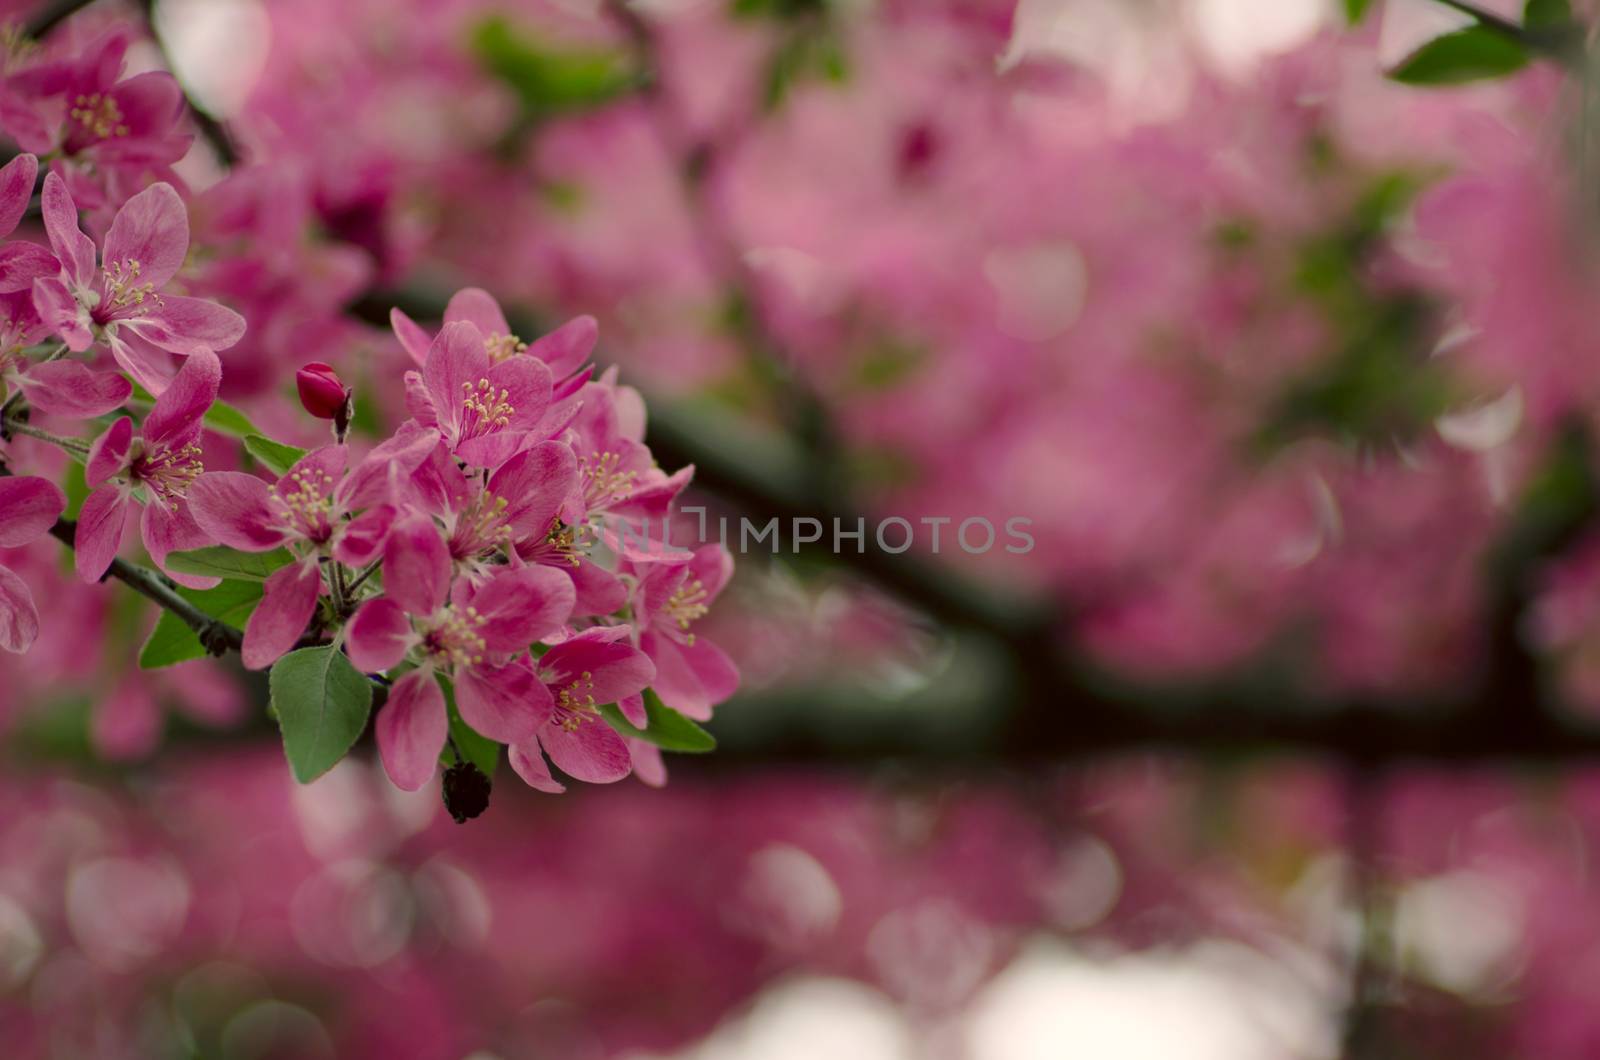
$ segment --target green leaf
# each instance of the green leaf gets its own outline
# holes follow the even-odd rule
[[[178,572],[205,576],[262,581],[296,558],[286,548],[278,548],[266,552],[252,553],[242,552],[223,546],[213,546],[201,549],[171,553],[167,558],[167,567]]]
[[[536,113],[580,109],[603,104],[635,86],[637,79],[624,54],[614,49],[575,48],[548,43],[500,16],[491,16],[475,25],[469,45],[481,66],[516,92],[527,109]]]
[[[452,682],[441,677],[440,682],[444,692],[449,718],[449,737],[466,761],[477,767],[484,775],[492,780],[499,758],[501,744],[476,732],[461,719],[455,700]],[[441,760],[446,766],[454,764],[455,759],[447,745],[441,755]]]
[[[677,711],[664,705],[653,689],[645,689],[643,696],[647,717],[647,727],[641,730],[635,727],[626,719],[614,703],[600,707],[602,714],[611,726],[622,735],[643,739],[665,750],[678,752],[701,753],[715,750],[716,739],[707,731]]]
[[[172,612],[163,610],[154,629],[145,643],[139,657],[139,667],[146,669],[160,668],[204,656],[206,652],[195,632]],[[260,582],[226,580],[214,588],[201,590],[179,587],[178,593],[212,617],[236,628],[242,628],[262,596],[263,590]]]
[[[327,771],[350,750],[366,726],[372,698],[372,685],[333,644],[295,650],[277,660],[269,675],[270,705],[279,722],[288,759],[297,782],[308,783]]]
[[[71,460],[66,466],[62,483],[62,487],[67,503],[62,515],[68,519],[76,520],[89,493],[83,465]]]
[[[1478,24],[1437,38],[1417,49],[1389,75],[1393,79],[1413,85],[1448,85],[1507,75],[1526,65],[1530,57],[1523,45],[1509,36]]]
[[[1549,29],[1570,26],[1574,20],[1569,0],[1527,0],[1524,8],[1523,19],[1524,26],[1531,29]]]
[[[275,441],[257,434],[250,434],[243,439],[245,450],[266,468],[281,476],[307,454],[307,450]]]
[[[1347,21],[1352,26],[1360,23],[1371,6],[1372,0],[1344,0],[1344,9]]]

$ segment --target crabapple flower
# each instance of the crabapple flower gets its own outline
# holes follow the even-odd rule
[[[176,358],[224,349],[234,344],[244,332],[245,320],[230,309],[203,299],[160,293],[182,266],[189,243],[187,212],[172,185],[158,182],[132,197],[119,210],[106,234],[98,265],[94,242],[80,230],[74,201],[61,177],[53,172],[46,177],[41,200],[44,223],[60,267],[59,275],[33,281],[34,301],[42,320],[76,353],[87,349],[98,340],[106,341],[119,365],[154,395],[163,392],[176,374]]]
[[[629,720],[642,728],[646,720],[639,694],[653,681],[656,671],[649,658],[628,640],[631,630],[626,626],[592,627],[554,646],[533,663],[543,697],[544,721],[537,729],[537,738],[513,746],[508,755],[513,768],[532,788],[557,794],[565,788],[551,776],[540,751],[571,777],[593,783],[611,783],[630,775],[632,758],[627,742],[600,715],[600,705],[628,703]]]
[[[419,424],[437,428],[454,456],[476,467],[496,467],[529,442],[544,439],[528,437],[541,423],[552,399],[551,373],[542,361],[519,354],[495,361],[486,350],[482,334],[475,325],[465,321],[447,324],[431,345],[422,372],[408,371],[405,376],[408,409]]]
[[[690,631],[693,623],[705,615],[733,572],[732,556],[719,544],[713,543],[695,548],[688,560],[624,561],[625,568],[636,580],[633,596],[634,617],[639,629],[639,647],[653,662],[657,673],[653,686],[665,704],[693,719],[709,720],[713,706],[737,692],[739,676],[735,665],[718,646]]]
[[[185,495],[203,470],[200,442],[203,416],[215,401],[222,370],[215,354],[200,350],[185,362],[171,386],[158,398],[136,435],[132,419],[124,415],[111,424],[91,445],[85,468],[85,482],[92,489],[79,514],[75,539],[76,571],[84,581],[97,581],[106,571],[119,549],[129,505],[139,504],[137,490],[144,494],[141,534],[146,547],[157,564],[163,566],[168,552],[202,547],[211,541],[190,514]],[[199,587],[216,584],[214,580],[173,573],[175,579]]]
[[[329,445],[307,454],[273,484],[251,474],[213,471],[200,476],[190,488],[190,504],[198,525],[216,542],[244,552],[264,552],[287,545],[297,552],[296,560],[272,573],[266,581],[262,600],[245,626],[242,656],[246,668],[263,669],[293,647],[314,614],[322,587],[321,561],[325,558],[353,567],[365,566],[380,555],[397,511],[388,502],[393,475],[407,474],[438,441],[435,431],[405,432],[378,448],[346,475],[349,453],[345,445]]]
[[[36,279],[54,275],[59,269],[52,254],[42,246],[25,240],[18,240],[0,245],[0,292],[30,291]],[[37,173],[37,158],[31,154],[20,154],[0,168],[0,239],[8,236],[14,231],[29,206]]]
[[[387,772],[398,786],[414,791],[429,779],[445,741],[448,719],[435,673],[451,678],[461,718],[478,733],[506,743],[522,743],[533,737],[550,712],[550,694],[522,658],[529,645],[557,631],[570,615],[574,596],[570,582],[556,571],[539,567],[505,568],[476,587],[464,578],[453,581],[448,546],[431,518],[418,514],[403,519],[392,531],[384,550],[384,595],[365,602],[347,625],[347,651],[354,666],[370,674],[390,670],[410,658],[418,666],[397,680],[375,724],[379,748]]]
[[[483,338],[485,351],[494,363],[523,353],[547,364],[554,381],[562,381],[577,374],[593,350],[598,336],[598,324],[592,316],[584,315],[574,318],[555,330],[529,344],[514,334],[497,300],[483,289],[470,287],[456,292],[447,303],[443,318],[444,325],[465,321],[477,327]],[[419,366],[425,366],[433,339],[400,309],[394,308],[390,314],[391,325],[402,346]]]
[[[111,371],[95,371],[83,362],[67,359],[32,361],[26,351],[48,333],[39,319],[28,292],[0,293],[0,402],[9,397],[12,388],[20,389],[32,407],[46,413],[77,418],[100,416],[121,407],[132,393],[132,387],[121,374]]]
[[[27,476],[0,478],[0,548],[11,548],[25,545],[47,534],[65,508],[66,500],[61,490],[46,479]],[[38,614],[29,586],[8,567],[0,564],[0,648],[13,653],[27,652],[36,638],[39,628]]]

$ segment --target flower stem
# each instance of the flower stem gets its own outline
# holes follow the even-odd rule
[[[86,456],[90,450],[90,444],[80,439],[56,435],[8,417],[4,422],[5,432],[22,434],[45,441],[81,456]]]

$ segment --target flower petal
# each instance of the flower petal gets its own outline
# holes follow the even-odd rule
[[[35,282],[42,279],[59,281],[60,266],[55,256],[46,248],[35,243],[19,240],[0,246],[0,293],[13,293],[19,291],[31,291]]]
[[[133,423],[130,417],[125,416],[117,419],[92,442],[85,464],[85,478],[87,486],[96,487],[110,477],[119,473],[128,466],[133,434]]]
[[[35,279],[33,286],[33,300],[36,311],[46,326],[61,337],[73,352],[85,351],[94,341],[88,313],[61,279],[54,277]]]
[[[513,664],[505,667],[479,666],[457,670],[455,686],[456,702],[462,718],[469,726],[482,735],[499,742],[515,744],[532,739],[551,714],[553,702],[549,692],[525,665]]]
[[[28,207],[37,175],[38,161],[34,155],[24,153],[17,156],[0,168],[0,239],[14,231]]]
[[[537,663],[541,679],[554,688],[574,687],[579,694],[593,697],[595,704],[617,703],[627,697],[636,695],[650,685],[655,676],[655,667],[647,656],[626,639],[626,627],[605,627],[587,630],[551,648]]]
[[[550,403],[552,390],[550,370],[541,362],[528,356],[514,356],[492,366],[486,375],[490,385],[497,393],[504,391],[503,401],[512,407],[506,429],[512,431],[526,431],[539,423]]]
[[[385,770],[395,785],[406,791],[419,790],[432,778],[448,733],[448,717],[443,696],[430,667],[410,672],[396,682],[378,715],[375,725],[376,737]]]
[[[363,604],[355,613],[346,629],[348,654],[353,664],[363,672],[374,673],[385,671],[399,664],[416,638],[404,609],[387,597],[378,597]]]
[[[65,182],[59,174],[52,171],[46,176],[41,196],[41,211],[49,240],[66,278],[77,286],[88,287],[96,278],[96,255],[94,242],[80,230],[77,208]]]
[[[393,331],[405,350],[419,367],[426,363],[428,351],[432,341],[423,329],[397,307],[391,309],[390,320]]]
[[[514,772],[535,790],[558,795],[566,790],[564,785],[554,779],[536,741],[529,741],[522,745],[514,745],[508,748],[508,760]]]
[[[278,513],[273,509],[269,484],[254,475],[237,472],[205,472],[188,487],[186,498],[190,510],[199,526],[218,543],[243,551],[267,551],[285,542],[290,537],[278,524]]]
[[[152,559],[167,575],[180,584],[197,589],[213,588],[221,582],[220,578],[168,570],[165,561],[170,552],[197,549],[213,544],[212,538],[197,523],[185,502],[179,501],[176,507],[170,509],[164,504],[152,503],[145,506],[141,521],[141,533],[143,542]]]
[[[496,335],[509,335],[511,330],[502,310],[492,295],[480,288],[468,287],[460,290],[451,297],[445,309],[443,320],[446,324],[464,321],[474,324],[486,338]]]
[[[17,381],[31,405],[46,413],[77,418],[88,418],[103,415],[120,408],[131,394],[131,384],[117,372],[95,372],[80,361],[59,360],[32,365]]]
[[[660,748],[641,738],[624,738],[629,750],[634,774],[646,785],[658,788],[665,786],[668,776]]]
[[[315,560],[302,560],[279,569],[266,580],[262,599],[247,622],[241,654],[246,669],[265,669],[291,649],[305,631],[315,611],[320,593],[321,573]]]
[[[64,509],[66,501],[62,491],[48,480],[36,476],[0,477],[0,547],[18,547],[45,535]]]
[[[474,325],[463,321],[446,325],[430,346],[422,377],[440,427],[447,439],[453,441],[457,438],[461,421],[464,394],[474,390],[480,380],[487,379],[490,365],[482,334]]]
[[[412,515],[402,520],[392,528],[384,550],[383,575],[386,594],[411,614],[425,616],[431,614],[445,603],[449,593],[451,578],[451,560],[447,544],[432,519],[421,515]]]
[[[598,324],[594,317],[582,314],[529,345],[528,354],[546,363],[554,379],[562,379],[578,370],[593,351],[598,335]]]
[[[732,696],[739,686],[738,669],[722,651],[703,637],[696,638],[693,645],[683,644],[659,633],[647,632],[641,638],[640,648],[654,661],[657,670],[652,686],[666,705],[697,721],[709,720],[714,706]]]
[[[105,237],[103,256],[105,270],[134,285],[151,284],[159,290],[175,275],[184,262],[190,239],[187,212],[177,191],[168,183],[162,182],[151,185],[128,199],[117,213]]]
[[[74,540],[75,568],[80,579],[86,582],[96,582],[108,569],[121,547],[127,509],[131,501],[129,493],[121,486],[107,484],[94,489],[84,501],[77,520]]]
[[[544,726],[539,732],[539,742],[554,764],[571,777],[591,783],[611,783],[625,778],[631,771],[631,756],[621,736],[596,715],[578,714],[570,716],[579,720],[570,731],[561,724],[553,722]]]
[[[363,567],[380,556],[397,513],[391,505],[384,504],[373,507],[337,530],[333,551],[333,558],[348,567]]]
[[[0,647],[9,652],[18,653],[26,652],[37,637],[39,626],[37,609],[34,604],[31,592],[25,582],[8,568],[0,565]]]
[[[204,415],[215,402],[222,375],[221,364],[216,355],[209,351],[201,351],[187,358],[168,389],[155,399],[153,408],[142,425],[141,434],[147,446],[157,449],[179,448],[194,440],[199,433]]]
[[[190,297],[163,295],[160,301],[136,316],[131,316],[122,323],[150,344],[175,353],[185,354],[226,349],[236,344],[246,331],[246,322],[240,314],[214,301]]]
[[[502,570],[485,583],[471,599],[471,604],[485,621],[478,631],[491,652],[520,652],[536,641],[560,628],[570,616],[575,598],[571,580],[554,568],[539,565]],[[387,571],[385,584],[389,585]]]
[[[504,517],[518,539],[531,536],[542,537],[548,532],[564,499],[573,487],[577,476],[576,459],[570,447],[559,442],[543,442],[511,457],[489,478],[489,492],[509,502]]]

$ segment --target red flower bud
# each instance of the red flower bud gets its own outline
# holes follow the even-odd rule
[[[296,384],[301,403],[310,414],[320,419],[337,420],[348,415],[347,408],[352,392],[329,365],[314,361],[306,365],[296,373]]]

